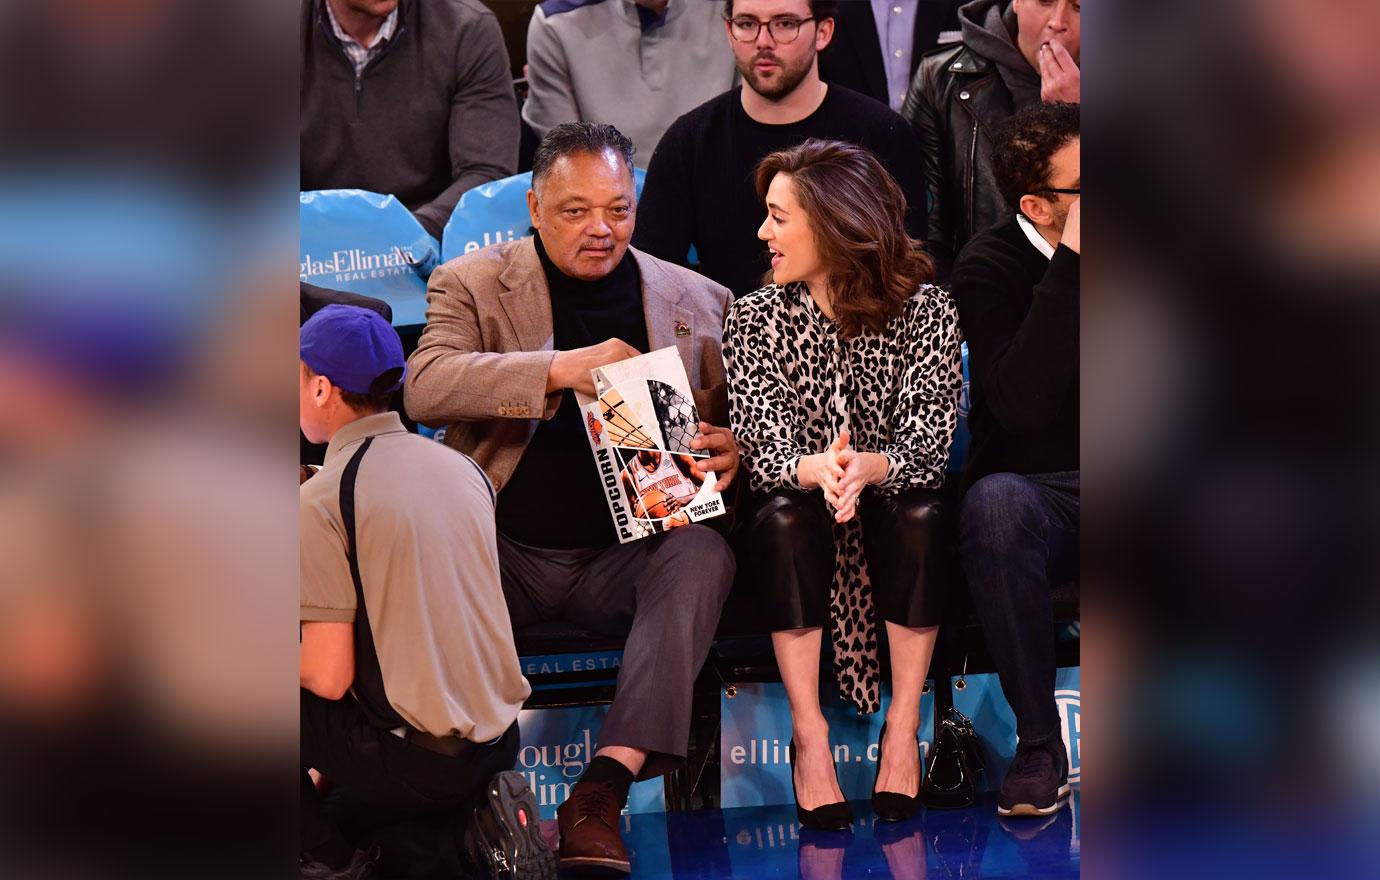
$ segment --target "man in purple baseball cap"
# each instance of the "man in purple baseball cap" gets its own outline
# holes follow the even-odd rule
[[[517,716],[531,688],[521,673],[499,575],[492,486],[482,470],[466,455],[407,431],[389,403],[402,381],[406,364],[399,336],[384,318],[365,308],[337,304],[323,308],[300,327],[300,426],[310,441],[329,443],[321,470],[301,485],[299,507],[301,740],[300,825],[302,877],[353,880],[374,876],[378,860],[389,856],[388,838],[367,834],[346,840],[307,772],[312,768],[343,789],[344,803],[387,815],[389,827],[407,829],[409,853],[428,845],[444,860],[449,834],[480,870],[495,876],[501,860],[525,877],[554,878],[556,859],[539,836],[536,804],[525,779],[512,771],[519,747]]]
[[[333,303],[323,308],[304,323],[300,330],[300,354],[302,369],[300,416],[302,431],[312,443],[324,443],[342,426],[359,418],[387,410],[393,394],[402,385],[405,363],[401,341],[393,327],[377,313],[361,307]]]

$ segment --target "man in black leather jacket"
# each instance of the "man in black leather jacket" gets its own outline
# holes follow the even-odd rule
[[[991,162],[993,133],[1018,110],[1035,102],[1080,101],[1080,0],[973,0],[958,11],[962,42],[924,55],[913,79],[902,112],[920,137],[930,212],[926,247],[935,259],[940,281],[945,281],[961,248],[977,233],[1009,219],[1012,212],[997,188]]]

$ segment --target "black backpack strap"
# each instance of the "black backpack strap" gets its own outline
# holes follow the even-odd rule
[[[354,621],[355,674],[353,690],[370,724],[390,731],[407,723],[392,707],[387,698],[369,619],[358,561],[355,507],[355,486],[361,461],[372,443],[373,437],[367,437],[350,459],[343,472],[340,487],[339,506],[347,538],[347,555],[356,597],[356,611]]]

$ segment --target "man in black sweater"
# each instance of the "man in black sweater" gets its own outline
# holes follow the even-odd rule
[[[1076,576],[1079,526],[1079,302],[1081,234],[1079,109],[1077,103],[1036,104],[1017,114],[997,136],[993,163],[1001,193],[1018,212],[1011,220],[971,239],[955,266],[952,288],[971,357],[972,441],[964,477],[966,492],[960,510],[960,550],[964,569],[1005,694],[1017,718],[1018,749],[1000,789],[999,815],[1038,816],[1054,813],[1068,792],[1068,761],[1055,700],[1055,651],[1051,586]]]
[[[908,230],[916,239],[924,238],[926,210],[918,140],[904,120],[884,104],[839,86],[826,84],[819,77],[817,55],[832,40],[835,3],[825,0],[738,0],[726,4],[726,34],[744,83],[680,117],[663,136],[650,160],[633,245],[665,260],[686,264],[690,246],[695,246],[701,272],[739,296],[759,288],[770,263],[765,245],[756,237],[766,209],[757,197],[752,174],[758,162],[771,152],[795,146],[810,137],[843,140],[871,149],[897,180],[906,197]]]

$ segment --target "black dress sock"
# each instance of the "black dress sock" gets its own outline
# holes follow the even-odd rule
[[[355,850],[341,837],[337,835],[325,843],[307,851],[308,859],[323,863],[334,869],[340,869],[346,867],[354,856]]]
[[[626,805],[630,787],[634,780],[634,774],[624,765],[615,759],[603,756],[597,756],[591,761],[581,779],[583,781],[606,783],[612,786],[619,799],[620,809]]]

